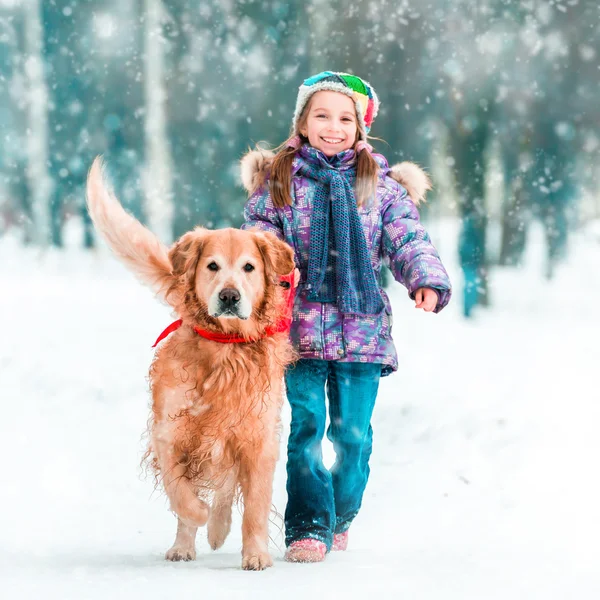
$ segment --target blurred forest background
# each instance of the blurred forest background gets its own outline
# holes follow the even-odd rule
[[[383,104],[372,130],[375,148],[393,162],[413,159],[433,173],[436,189],[422,213],[425,221],[452,217],[461,224],[457,251],[465,278],[463,301],[467,317],[476,304],[488,304],[487,271],[498,266],[518,267],[527,244],[529,226],[536,220],[545,228],[547,277],[551,277],[558,262],[567,255],[569,234],[600,216],[600,6],[596,0],[285,0],[0,0],[0,235],[17,231],[25,244],[62,247],[66,227],[75,220],[81,225],[81,246],[93,247],[94,235],[84,207],[84,182],[94,156],[104,154],[117,194],[125,206],[168,243],[198,223],[212,228],[240,225],[245,195],[239,184],[238,161],[248,147],[265,140],[275,147],[288,136],[298,86],[304,78],[325,69],[357,73],[373,85]]]

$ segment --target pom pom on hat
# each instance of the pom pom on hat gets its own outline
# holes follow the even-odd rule
[[[365,139],[379,110],[379,100],[370,84],[357,76],[340,72],[324,71],[305,80],[299,89],[293,120],[293,130],[297,132],[298,121],[311,96],[318,91],[334,91],[342,93],[354,100],[361,131],[361,138]]]

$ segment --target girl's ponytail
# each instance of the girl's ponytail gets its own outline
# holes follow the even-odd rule
[[[272,161],[269,181],[270,193],[274,206],[281,208],[287,205],[292,205],[292,199],[290,194],[292,177],[291,173],[293,160],[298,147],[302,145],[302,140],[300,136],[296,135],[282,144],[277,151]]]
[[[361,207],[376,193],[378,178],[380,167],[371,154],[372,148],[369,144],[363,141],[358,141],[355,146],[355,150],[357,157],[357,175],[355,187],[355,193],[357,206]]]

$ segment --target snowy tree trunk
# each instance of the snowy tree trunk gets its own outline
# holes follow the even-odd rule
[[[522,178],[514,173],[506,177],[506,186],[507,194],[502,211],[502,228],[501,245],[499,259],[499,266],[520,266],[522,261],[526,242],[527,222],[528,214],[525,209],[525,196]]]
[[[164,243],[171,243],[173,235],[172,163],[167,128],[166,94],[164,82],[164,59],[165,41],[162,34],[162,26],[164,15],[162,0],[145,0],[145,91],[146,113],[145,127],[146,147],[146,163],[144,182],[148,226]]]
[[[476,305],[488,306],[489,302],[487,280],[486,235],[488,221],[485,203],[485,174],[484,153],[487,143],[488,129],[482,118],[477,121],[480,125],[471,129],[462,126],[463,118],[458,118],[458,125],[451,134],[451,149],[454,162],[454,173],[461,204],[462,227],[459,240],[459,257],[465,280],[463,299],[463,313],[465,317],[470,317]]]
[[[25,46],[26,108],[27,114],[26,150],[27,160],[26,175],[31,204],[33,227],[33,241],[41,246],[47,246],[50,240],[50,199],[52,182],[48,170],[48,92],[44,76],[43,49],[43,35],[40,0],[33,0],[24,4]]]

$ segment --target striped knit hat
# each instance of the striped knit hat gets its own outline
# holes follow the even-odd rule
[[[342,93],[348,96],[354,101],[359,122],[360,138],[366,141],[366,137],[379,110],[379,100],[370,84],[355,75],[339,72],[324,71],[305,80],[299,89],[293,121],[293,131],[297,131],[298,121],[302,112],[312,95],[319,91],[334,91]]]

